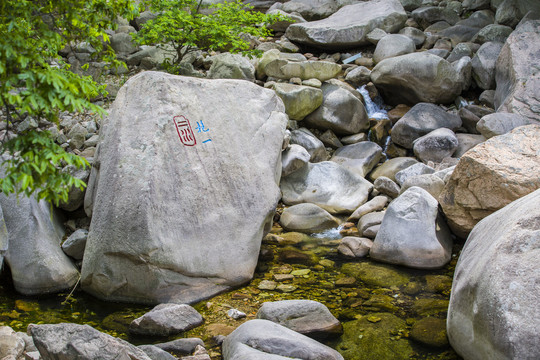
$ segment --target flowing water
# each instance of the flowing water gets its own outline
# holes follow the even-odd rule
[[[368,118],[377,120],[388,119],[388,115],[387,113],[386,106],[383,102],[382,97],[378,96],[374,99],[371,99],[365,85],[357,89],[357,90],[362,96],[365,102],[365,107],[368,117]]]

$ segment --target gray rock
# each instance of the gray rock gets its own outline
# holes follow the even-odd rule
[[[452,65],[458,74],[459,78],[459,82],[461,83],[461,87],[462,91],[466,90],[470,87],[472,79],[472,61],[470,57],[466,56],[461,58],[458,60],[452,63]]]
[[[424,42],[426,40],[426,36],[425,33],[420,30],[416,28],[410,27],[405,27],[399,31],[399,33],[408,37],[413,41],[416,47],[420,47]]]
[[[421,188],[425,190],[436,199],[438,198],[440,194],[444,189],[445,183],[438,175],[434,174],[422,174],[408,177],[401,187],[400,194],[404,193],[408,189],[415,186]]]
[[[402,103],[415,104],[420,102],[441,103],[450,103],[461,93],[462,85],[460,81],[460,75],[449,62],[438,56],[424,52],[408,54],[386,59],[376,65],[371,74],[371,79],[388,104],[395,105]]]
[[[452,166],[438,171],[433,174],[435,175],[442,179],[445,184],[447,184],[449,181],[452,174],[456,167],[457,166]]]
[[[425,29],[430,25],[439,21],[444,21],[451,25],[455,25],[460,19],[457,13],[450,9],[434,6],[426,6],[414,10],[411,14],[414,20],[421,26]]]
[[[82,287],[88,292],[102,299],[140,302],[152,304],[165,302],[192,303],[245,282],[251,278],[256,265],[261,239],[270,226],[276,204],[280,196],[278,185],[281,169],[280,158],[286,123],[283,104],[273,91],[246,81],[234,80],[205,80],[153,72],[143,72],[129,80],[121,89],[111,109],[109,118],[101,130],[102,141],[98,153],[99,167],[93,167],[94,176],[90,179],[85,201],[93,205],[92,218],[82,269]],[[215,238],[216,225],[220,228],[220,236]]]
[[[13,329],[8,326],[0,326],[0,355],[1,359],[10,360],[14,360],[23,359],[23,353],[25,350],[25,341],[21,338],[18,335]]]
[[[310,155],[308,151],[303,147],[299,145],[295,144],[291,144],[282,154],[282,176],[286,176],[301,168],[307,164],[310,159]]]
[[[346,136],[341,138],[341,142],[344,144],[349,145],[368,140],[367,134],[365,133],[359,133],[354,135]]]
[[[300,232],[311,233],[337,227],[341,221],[333,216],[325,210],[315,204],[307,203],[294,205],[283,210],[283,212],[280,217],[279,224],[286,230]]]
[[[452,241],[450,233],[444,222],[438,214],[438,202],[426,191],[417,187],[411,187],[389,205],[379,231],[370,252],[370,257],[376,260],[389,263],[402,265],[413,268],[428,269],[440,268],[451,260]]]
[[[238,320],[246,317],[247,315],[244,313],[236,309],[231,309],[227,311],[227,316],[234,320]]]
[[[535,94],[537,94],[540,86],[540,74],[531,64],[531,59],[535,59],[540,49],[540,20],[533,20],[525,23],[515,30],[508,38],[499,55],[496,65],[496,89],[494,105],[498,112],[509,112],[516,113],[530,120],[540,122],[540,100]]]
[[[540,277],[537,254],[539,245],[540,199],[540,189],[536,191],[513,202],[479,222],[472,230],[462,251],[457,264],[452,287],[448,313],[447,328],[449,341],[458,354],[464,358],[498,358],[531,359],[540,358],[540,348],[536,337],[540,330],[540,314],[538,310],[537,290]]]
[[[487,139],[482,135],[471,134],[458,133],[456,136],[458,140],[458,146],[452,156],[458,158],[459,158],[469,150],[475,146],[485,141]]]
[[[472,40],[474,42],[481,44],[488,42],[497,42],[504,43],[513,30],[512,28],[507,26],[496,24],[490,24],[480,30]]]
[[[396,173],[395,178],[398,185],[402,186],[409,177],[426,174],[433,174],[435,171],[435,169],[429,166],[422,163],[416,163]]]
[[[473,53],[471,47],[467,44],[469,43],[461,43],[457,45],[456,45],[446,59],[448,61],[451,63],[460,59],[463,57],[467,56],[468,57],[472,57]]]
[[[479,99],[480,103],[491,108],[494,108],[495,90],[485,90],[480,94]]]
[[[324,161],[326,161],[328,156],[324,144],[314,135],[306,128],[300,128],[300,129],[291,131],[291,136],[290,143],[299,145],[305,148],[311,156],[309,161],[313,163]]]
[[[175,335],[185,331],[189,330],[202,324],[203,320],[202,316],[191,306],[184,304],[173,304],[167,303],[158,305],[142,316],[132,321],[129,327],[129,333],[134,334],[152,336],[166,336]]]
[[[309,21],[317,20],[328,17],[338,10],[339,6],[337,1],[333,0],[294,0],[290,1],[286,1],[281,7],[281,10],[288,13],[299,13],[301,16]]]
[[[285,106],[285,110],[290,119],[299,121],[304,119],[308,115],[318,108],[323,102],[323,92],[319,89],[313,87],[296,85],[285,83],[277,83],[273,86],[276,93],[282,100]]]
[[[391,34],[385,36],[378,42],[373,55],[373,60],[375,64],[376,64],[385,59],[414,52],[416,48],[414,41],[410,38],[404,35],[396,34]]]
[[[445,128],[439,128],[417,139],[413,143],[413,150],[416,156],[423,162],[427,162],[432,161],[439,164],[444,158],[452,156],[458,146],[458,140],[455,134],[452,130]]]
[[[336,351],[304,335],[298,333],[285,327],[267,320],[256,319],[246,322],[241,325],[226,338],[222,347],[224,360],[241,359],[254,359],[269,360],[288,359],[292,358],[306,360],[315,360],[319,359],[336,360],[343,360],[343,357]]]
[[[486,115],[480,119],[476,126],[477,130],[486,138],[489,138],[507,133],[520,126],[527,125],[534,122],[529,119],[521,116],[521,115],[514,113],[497,112],[495,113]]]
[[[362,258],[367,256],[373,244],[372,240],[365,238],[356,237],[348,236],[350,237],[345,237],[341,240],[340,244],[337,249],[338,253],[342,255],[347,257]]]
[[[281,183],[282,199],[285,204],[292,205],[307,202],[315,204],[332,213],[352,212],[361,205],[366,202],[368,195],[374,186],[363,178],[338,164],[328,161],[312,164],[310,163],[301,169],[281,179]]]
[[[323,133],[319,136],[319,138],[323,143],[325,146],[330,147],[334,149],[337,149],[343,147],[343,145],[337,136],[332,130],[328,129]]]
[[[412,11],[420,7],[421,6],[423,1],[421,0],[399,0],[406,11]]]
[[[335,162],[364,177],[371,171],[381,158],[382,154],[382,148],[374,142],[369,141],[366,141],[344,146],[336,150],[330,161]]]
[[[109,360],[115,360],[122,358],[136,360],[152,360],[142,350],[131,344],[125,341],[101,332],[87,325],[81,325],[69,323],[60,324],[30,325],[28,330],[31,334],[35,344],[44,359],[69,359],[92,360],[98,359]]]
[[[323,103],[319,108],[310,114],[304,119],[304,123],[309,127],[313,127],[325,130],[330,129],[336,134],[345,135],[355,134],[361,131],[369,129],[369,120],[362,101],[355,96],[352,92],[340,86],[329,83],[324,83],[322,87],[323,97]]]
[[[460,43],[464,43],[472,41],[479,31],[479,28],[462,25],[454,25],[443,30],[437,33],[444,39],[449,39],[452,46],[456,46]]]
[[[84,202],[85,190],[74,186],[72,186],[68,193],[68,199],[66,202],[62,201],[59,203],[59,207],[67,211],[73,211],[77,209],[82,206]],[[78,169],[73,166],[66,166],[61,172],[68,173],[73,177],[77,179],[81,180],[87,183],[90,175],[90,169],[88,168]]]
[[[4,258],[7,252],[9,244],[9,236],[6,225],[1,205],[0,207],[0,268],[3,269]]]
[[[86,139],[86,135],[88,134],[88,130],[78,123],[77,122],[70,130],[67,135],[69,139],[70,148],[75,149],[81,149]]]
[[[498,42],[486,42],[481,46],[472,59],[473,77],[479,87],[486,90],[493,89],[495,88],[495,67],[497,59],[502,48],[503,44]]]
[[[491,1],[492,0],[463,0],[462,6],[466,9],[471,10],[485,9],[489,9]]]
[[[497,6],[497,10],[495,15],[495,19],[498,24],[509,26],[513,28],[517,25],[527,12],[532,11],[540,12],[540,3],[534,0],[504,0]]]
[[[385,176],[379,176],[374,182],[374,187],[378,192],[386,195],[390,197],[391,198],[395,198],[399,195],[400,189],[399,185],[397,185],[394,181],[389,178]]]
[[[380,166],[374,169],[369,175],[369,180],[375,181],[379,176],[385,176],[395,182],[395,175],[400,171],[418,162],[416,159],[409,157],[400,157],[396,158],[393,158],[386,161]]]
[[[62,250],[69,256],[77,260],[82,260],[83,258],[85,248],[88,234],[88,231],[84,229],[79,229],[71,234],[62,245]]]
[[[186,355],[190,355],[194,353],[196,349],[200,346],[204,347],[204,343],[201,339],[197,338],[182,338],[174,340],[164,343],[159,343],[154,345],[163,350],[178,356]]]
[[[138,50],[137,46],[133,43],[133,39],[131,35],[127,33],[114,33],[110,38],[110,44],[113,49],[116,53],[127,54],[132,54]]]
[[[385,207],[388,202],[388,197],[380,195],[370,200],[356,209],[349,217],[346,221],[353,221],[358,219],[366,214],[376,211],[381,210]]]
[[[371,212],[362,216],[358,222],[357,227],[360,233],[363,233],[369,228],[376,225],[380,225],[384,217],[385,213],[385,211],[379,211],[377,212]]]
[[[224,53],[210,57],[212,64],[206,76],[211,79],[239,79],[253,81],[255,80],[255,67],[248,59],[239,54]]]
[[[335,77],[341,72],[341,66],[332,62],[324,61],[289,61],[281,59],[270,61],[265,68],[266,75],[281,79],[301,78],[302,80],[306,80],[315,78],[321,81],[325,81]]]
[[[141,345],[137,347],[144,351],[148,356],[150,358],[153,360],[176,360],[178,359],[169,353],[153,345]]]
[[[34,129],[38,128],[39,125],[37,121],[33,118],[29,116],[27,116],[23,121],[16,125],[18,126],[16,127],[18,132],[23,132],[29,129]]]
[[[13,194],[8,197],[0,194],[0,206],[2,207],[6,228],[9,235],[9,247],[5,259],[10,268],[15,289],[25,295],[36,295],[53,293],[70,288],[76,283],[79,277],[78,271],[72,262],[62,251],[60,245],[63,234],[63,228],[56,213],[51,214],[51,205],[43,200],[38,203],[33,196],[29,197],[23,196],[17,197]]]
[[[388,35],[389,34],[385,31],[379,28],[375,28],[366,35],[366,39],[372,44],[377,45],[380,40],[384,37]]]
[[[356,3],[356,4],[345,6],[327,18],[322,20],[299,24],[293,24],[287,28],[286,37],[290,40],[305,45],[313,46],[325,49],[340,49],[350,47],[355,47],[369,44],[365,36],[374,29],[379,28],[389,33],[393,33],[402,28],[407,18],[405,11],[398,0],[375,0],[373,1]]]
[[[354,68],[346,74],[345,80],[353,86],[357,88],[370,82],[370,78],[371,70],[370,70],[364,66],[359,66]]]
[[[459,116],[445,111],[441,108],[433,104],[423,103],[419,103],[414,106],[402,117],[395,124],[392,129],[391,136],[394,143],[412,150],[414,140],[429,133],[434,130],[445,127],[454,131],[461,126],[462,122]]]
[[[326,306],[319,302],[311,300],[282,300],[284,301],[265,302],[258,311],[256,317],[260,319],[268,320],[312,338],[324,338],[330,336],[340,335],[342,331],[341,323],[334,317]]]

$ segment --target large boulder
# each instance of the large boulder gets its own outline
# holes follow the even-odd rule
[[[6,225],[1,206],[0,207],[0,268],[4,268],[3,267],[4,258],[7,252],[9,243],[9,236],[8,234]]]
[[[371,74],[371,80],[382,94],[387,103],[394,105],[402,103],[415,104],[420,102],[439,103],[450,103],[462,92],[462,83],[460,73],[446,60],[438,56],[425,52],[421,53],[413,53],[385,59],[375,66]]]
[[[390,34],[385,36],[377,43],[376,48],[373,55],[373,59],[374,63],[378,63],[384,59],[401,55],[412,53],[415,51],[416,47],[414,41],[410,38],[404,35],[396,34]]]
[[[540,125],[528,125],[517,128],[506,134],[494,137],[476,146],[463,154],[448,183],[440,196],[439,201],[446,216],[448,224],[456,235],[466,239],[468,234],[480,220],[505,206],[511,202],[540,188],[540,159],[538,155],[540,150]]]
[[[320,359],[331,360],[343,360],[343,357],[336,351],[304,335],[268,320],[256,319],[244,323],[229,335],[226,338],[222,346],[224,360],[249,359],[274,360],[288,359],[293,358],[299,360],[316,360]]]
[[[43,200],[39,202],[33,197],[11,195],[7,197],[0,193],[0,204],[2,208],[9,241],[9,246],[5,258],[10,269],[15,289],[19,292],[26,295],[37,295],[57,292],[73,287],[79,278],[78,270],[68,256],[64,254],[60,245],[64,231],[56,212],[51,213],[51,205]]]
[[[313,164],[310,163],[288,176],[281,179],[282,201],[288,205],[293,205],[305,202],[316,204],[331,213],[338,213],[349,212],[351,213],[366,201],[373,187],[373,185],[359,175],[338,164],[328,161]]]
[[[332,15],[325,19],[311,22],[290,25],[286,32],[286,37],[293,42],[325,49],[341,49],[351,47],[356,47],[369,44],[366,37],[374,28],[379,28],[389,33],[394,33],[400,30],[408,19],[405,11],[399,0],[374,0],[367,2],[361,2],[343,7]]]
[[[537,95],[540,91],[540,73],[531,63],[535,62],[540,56],[540,20],[526,22],[517,28],[508,38],[499,55],[496,65],[496,80],[495,107],[499,111],[516,113],[533,121],[540,122],[540,99]]]
[[[255,66],[245,57],[239,54],[223,53],[211,57],[212,64],[208,72],[207,77],[213,79],[240,79],[254,81],[255,79]]]
[[[30,325],[28,331],[32,336],[34,343],[43,359],[66,359],[93,360],[97,359],[108,360],[128,359],[133,360],[151,360],[144,351],[125,341],[100,332],[88,325],[83,325],[68,323],[58,324]]]
[[[426,103],[418,103],[409,110],[404,116],[400,118],[392,128],[391,137],[394,143],[409,149],[413,149],[413,142],[417,139],[431,132],[440,128],[447,128],[451,130],[457,130],[462,124],[460,117],[455,114],[446,111],[437,105]]]
[[[428,269],[440,268],[450,261],[451,257],[452,243],[451,235],[446,225],[438,213],[438,201],[425,190],[419,187],[410,187],[395,200],[391,202],[387,209],[381,225],[370,251],[370,258],[384,262],[402,265],[415,268]]]
[[[322,105],[304,119],[304,123],[309,127],[318,128],[324,130],[329,129],[337,134],[346,135],[350,135],[358,133],[369,128],[369,119],[365,108],[361,100],[353,93],[347,89],[339,85],[331,83],[323,83],[322,88],[323,98]]]
[[[290,0],[292,1],[287,1],[282,5],[281,10],[288,13],[298,13],[305,19],[309,21],[318,20],[329,16],[336,12],[339,8],[338,1],[334,0]]]
[[[256,265],[262,237],[270,227],[275,207],[280,196],[278,185],[281,169],[280,157],[287,119],[282,102],[273,91],[242,80],[204,80],[152,72],[144,72],[130,79],[119,92],[107,121],[101,129],[102,142],[98,152],[98,164],[93,170],[85,201],[87,210],[91,210],[92,218],[82,269],[82,288],[101,299],[150,303],[192,303],[250,280]]]
[[[538,309],[538,290],[540,283],[540,271],[538,265],[538,254],[540,250],[540,189],[513,202],[482,220],[473,228],[462,251],[456,266],[452,287],[447,322],[448,337],[454,350],[465,359],[540,359],[540,348],[538,344],[538,335],[540,331],[540,313]]]

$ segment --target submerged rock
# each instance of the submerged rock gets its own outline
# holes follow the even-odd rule
[[[389,313],[374,313],[367,316],[363,316],[361,319],[343,323],[344,333],[336,347],[345,358],[349,360],[395,359],[400,360],[410,359],[414,353],[413,349],[406,338],[397,337],[393,334],[406,331],[407,326],[405,321]]]
[[[410,281],[409,276],[402,272],[398,272],[389,266],[381,264],[376,264],[368,262],[364,262],[360,263],[347,263],[342,266],[342,272],[363,282],[369,286],[389,288],[395,286],[399,287],[404,285]]]
[[[464,358],[492,358],[535,359],[540,357],[537,335],[540,331],[540,314],[538,310],[538,287],[540,283],[540,271],[538,265],[538,256],[540,249],[540,189],[513,202],[482,220],[473,228],[462,251],[456,267],[450,300],[447,325],[449,340],[456,352]]]
[[[245,81],[235,80],[204,80],[152,72],[144,72],[130,79],[119,92],[101,132],[103,139],[98,152],[98,165],[94,168],[85,201],[92,218],[82,269],[82,288],[101,299],[155,304],[165,302],[192,303],[248,281],[252,277],[257,261],[262,237],[270,228],[275,207],[280,196],[278,185],[281,169],[280,158],[286,123],[283,104],[273,91]]]

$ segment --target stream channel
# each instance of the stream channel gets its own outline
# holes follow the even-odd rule
[[[340,351],[346,360],[373,359],[459,359],[446,341],[445,322],[452,277],[461,245],[455,245],[451,262],[443,269],[426,271],[382,264],[369,259],[349,260],[338,254],[337,247],[342,236],[337,229],[321,234],[282,233],[280,227],[275,227],[263,241],[260,258],[253,280],[246,285],[195,305],[205,320],[205,324],[175,337],[198,337],[203,339],[212,359],[221,359],[221,350],[214,340],[215,335],[226,335],[243,322],[254,318],[263,302],[291,299],[308,299],[323,302],[343,324],[344,334],[340,337],[323,339],[322,342]],[[25,332],[29,323],[53,323],[70,322],[90,325],[102,331],[137,344],[166,342],[175,338],[141,338],[128,335],[127,328],[130,322],[148,311],[152,307],[99,301],[78,289],[68,298],[69,292],[46,297],[32,298],[16,294],[5,270],[0,287],[0,323],[11,326],[14,330]],[[235,321],[226,315],[232,307],[247,314],[246,318]],[[350,235],[356,228],[341,231]]]

